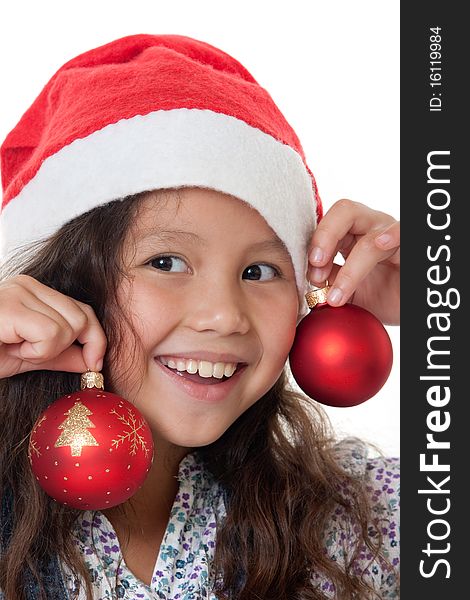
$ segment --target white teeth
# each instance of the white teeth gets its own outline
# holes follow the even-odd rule
[[[227,377],[231,377],[235,371],[236,369],[236,364],[226,364],[224,370],[224,375]]]
[[[205,378],[209,378],[212,377],[213,373],[213,364],[207,361],[200,361],[198,367],[198,371],[200,376]]]
[[[221,362],[217,362],[213,367],[213,376],[216,378],[220,379],[224,376],[225,364]]]
[[[198,371],[198,361],[194,360],[190,359],[192,360],[187,361],[186,366],[187,373],[194,374]]]
[[[170,368],[180,371],[186,371],[191,374],[199,373],[200,376],[204,378],[209,378],[214,377],[220,379],[224,377],[231,377],[237,369],[237,363],[226,363],[220,362],[214,363],[207,361],[200,361],[192,359],[168,359],[162,356],[160,360],[162,363]]]

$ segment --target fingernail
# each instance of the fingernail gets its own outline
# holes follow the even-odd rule
[[[320,268],[313,268],[311,272],[311,280],[317,283],[321,283],[325,281],[324,273],[324,269]]]
[[[385,248],[389,244],[392,239],[391,235],[387,233],[383,233],[375,239],[376,243],[380,246]]]
[[[335,304],[339,303],[341,300],[343,295],[341,290],[337,288],[331,288],[329,292],[327,298],[328,302]]]
[[[310,261],[313,263],[321,262],[324,258],[324,253],[322,249],[318,247],[316,247],[311,251],[310,256]]]
[[[97,364],[96,369],[97,371],[101,371],[103,368],[103,363],[104,363],[103,359],[100,359]]]

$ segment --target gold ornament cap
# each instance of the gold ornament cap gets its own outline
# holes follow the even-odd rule
[[[104,389],[104,380],[103,375],[99,372],[89,370],[81,375],[81,390],[85,389],[90,388]]]
[[[327,280],[325,286],[321,288],[316,288],[308,292],[305,296],[308,305],[310,309],[312,309],[319,304],[323,304],[327,303],[327,295],[330,288]]]

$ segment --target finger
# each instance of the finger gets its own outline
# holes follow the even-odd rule
[[[76,339],[83,344],[83,349],[84,359],[88,367],[93,370],[101,370],[107,345],[106,335],[91,306],[70,297],[44,285],[36,280],[28,277],[26,283],[27,287],[31,288],[36,296],[44,302],[45,307],[39,309],[48,312],[48,306],[52,309],[66,320],[75,333],[75,336],[72,341]]]
[[[72,344],[56,357],[49,360],[44,361],[36,359],[22,359],[17,374],[29,371],[44,370],[59,371],[79,373],[85,372],[88,368],[83,358],[83,353],[81,347],[75,344]],[[9,355],[16,358],[21,357],[21,344],[11,344],[5,352]]]
[[[20,371],[44,369],[48,370],[61,370],[73,372],[83,372],[89,369],[102,370],[102,359],[95,360],[87,356],[85,346],[88,345],[88,354],[90,354],[88,336],[93,339],[93,325],[89,326],[85,324],[82,333],[77,337],[77,333],[63,317],[53,309],[45,305],[40,305],[40,310],[35,310],[22,306],[16,308],[17,315],[16,320],[17,326],[10,331],[2,331],[2,337],[8,345],[6,353],[23,361]],[[77,339],[81,343],[85,344],[83,348],[73,342]],[[99,344],[94,343],[94,347],[100,349]],[[105,347],[102,351],[104,356]]]
[[[76,340],[84,344],[83,352],[87,368],[100,370],[107,343],[106,337],[92,308],[87,305],[49,288],[29,277],[25,277],[21,282],[21,303],[15,302],[11,310],[13,317],[5,320],[1,333],[2,340],[7,343],[23,342],[20,346],[21,350],[13,348],[11,352],[19,358],[39,362],[56,357]]]
[[[92,370],[101,371],[103,367],[103,360],[107,346],[107,339],[103,329],[94,312],[90,306],[79,302],[82,309],[88,317],[87,321],[87,325],[76,339],[83,345],[83,357],[87,367]]]
[[[33,357],[37,356],[41,351],[39,344],[49,337],[55,339],[58,335],[71,330],[70,326],[60,313],[39,301],[34,296],[28,297],[28,291],[23,296],[22,300],[18,302],[14,301],[5,302],[2,311],[2,321],[0,328],[1,340],[6,344],[11,345],[25,342],[33,346],[31,353]]]
[[[37,361],[43,361],[53,358],[72,344],[75,339],[75,334],[69,323],[55,310],[40,303],[36,302],[37,310],[23,304],[15,308],[15,320],[11,327],[2,328],[2,339],[8,344],[13,343],[9,353],[23,359],[29,359]]]
[[[385,250],[396,249],[384,261],[399,267],[400,263],[400,222],[396,221],[389,226],[379,230],[375,235],[374,242],[379,250]],[[308,274],[308,280],[317,285],[323,285],[327,279],[332,279],[332,270],[334,266],[333,259],[331,259],[322,267],[309,267]],[[351,234],[347,234],[343,239],[339,241],[334,252],[334,257],[339,251],[345,259],[348,257],[357,242],[357,237]],[[335,277],[339,267],[337,264],[334,271]]]
[[[348,256],[357,241],[355,236],[351,234],[347,234],[343,239],[338,242],[330,260],[322,267],[311,267],[309,264],[307,277],[310,282],[318,286],[323,284],[330,276],[334,263],[334,259],[337,255],[339,251],[344,258]]]
[[[56,371],[63,371],[75,373],[83,373],[90,368],[84,359],[82,349],[78,344],[73,344],[58,356],[49,361],[46,361],[41,367],[42,369]]]
[[[323,286],[327,280],[329,280],[332,267],[333,267],[333,261],[329,261],[324,267],[308,267],[307,278],[310,283],[316,286]]]
[[[382,250],[389,250],[393,248],[398,248],[400,245],[400,222],[398,221],[386,228],[378,234],[374,241],[377,247]]]
[[[70,302],[67,297],[63,315],[50,306],[41,303],[37,306],[38,310],[28,310],[37,315],[27,327],[27,332],[20,326],[17,333],[26,340],[21,347],[21,358],[37,359],[39,356],[42,361],[52,361],[52,364],[67,365],[72,357],[71,371],[75,372],[83,369],[101,371],[107,344],[106,337],[91,307],[77,301]],[[64,353],[67,358],[56,361]],[[72,348],[71,353],[66,353],[68,348]],[[77,341],[84,347],[78,346]],[[80,354],[80,360],[76,354]]]
[[[374,268],[380,262],[387,259],[390,255],[394,253],[393,249],[388,251],[380,250],[376,246],[374,237],[368,236],[364,236],[354,247],[348,257],[343,266],[338,270],[333,284],[328,293],[327,299],[328,303],[334,306],[339,306],[347,302],[361,282]]]
[[[387,259],[387,263],[388,262],[396,266],[400,266],[400,248],[397,248],[393,254]]]
[[[377,228],[382,229],[395,221],[391,216],[379,211],[374,210],[361,203],[344,199],[335,203],[324,216],[320,222],[312,237],[309,255],[309,260],[313,266],[321,267],[333,260],[337,246],[348,234],[362,236]]]

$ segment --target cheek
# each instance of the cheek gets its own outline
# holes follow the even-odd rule
[[[154,287],[150,290],[148,285],[135,283],[132,285],[122,286],[118,296],[118,300],[129,322],[123,320],[120,326],[122,330],[121,346],[109,355],[110,374],[113,382],[120,387],[126,387],[128,394],[132,395],[132,391],[138,387],[148,367],[148,360],[157,345],[171,330],[174,326],[178,304],[172,298],[170,299]]]
[[[143,342],[148,344],[155,343],[160,337],[164,336],[166,331],[172,327],[178,315],[179,305],[174,296],[155,286],[151,286],[142,282],[135,282],[133,286],[126,290],[125,301],[128,308],[127,312],[134,331]]]
[[[264,338],[263,342],[265,354],[276,364],[276,369],[280,364],[284,365],[294,341],[296,330],[296,326],[298,311],[298,304],[297,293],[296,292],[286,295],[283,302],[278,302],[276,306],[266,307],[266,312],[264,314],[268,317],[264,328]]]

